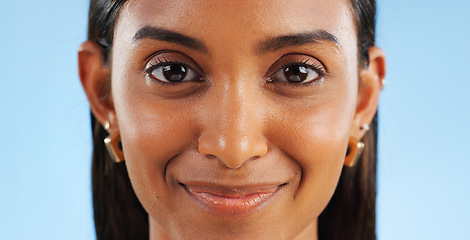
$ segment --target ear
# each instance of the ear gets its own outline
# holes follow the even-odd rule
[[[369,65],[361,69],[359,74],[358,95],[356,111],[351,131],[351,135],[357,139],[362,139],[367,130],[362,128],[363,124],[367,124],[370,125],[377,111],[380,92],[383,87],[383,82],[386,70],[385,55],[381,49],[377,47],[371,47],[368,52],[369,54]]]
[[[113,128],[117,128],[117,124],[115,116],[114,106],[111,93],[110,70],[109,66],[104,63],[102,51],[101,47],[95,43],[90,41],[87,41],[80,45],[78,52],[78,60],[79,74],[81,82],[88,99],[92,113],[102,125],[108,120]]]

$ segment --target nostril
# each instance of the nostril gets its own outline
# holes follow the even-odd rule
[[[198,151],[208,159],[215,159],[228,168],[236,169],[241,167],[246,161],[254,160],[266,155],[268,148],[265,139],[260,135],[259,137],[251,136],[232,136],[229,138],[225,138],[221,135],[212,135],[205,134],[199,140]]]
[[[217,159],[217,156],[210,154],[205,154],[205,157],[209,159]]]

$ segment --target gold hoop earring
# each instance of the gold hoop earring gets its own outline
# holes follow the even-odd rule
[[[110,134],[110,135],[104,139],[104,142],[109,153],[111,157],[114,162],[119,163],[124,161],[124,156],[122,148],[121,137],[119,133]],[[106,121],[104,126],[107,131],[110,127],[109,121]]]
[[[345,158],[344,165],[348,167],[354,167],[356,164],[365,146],[365,144],[363,142],[359,141],[353,137],[350,137],[349,139],[347,153]]]

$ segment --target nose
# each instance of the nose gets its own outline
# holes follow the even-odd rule
[[[266,155],[268,148],[267,143],[263,135],[262,123],[262,109],[257,98],[259,98],[254,90],[240,84],[234,84],[226,87],[221,91],[214,91],[214,96],[207,105],[204,115],[206,120],[199,140],[198,147],[200,153],[208,157],[217,158],[225,167],[233,169],[238,169],[246,162]]]

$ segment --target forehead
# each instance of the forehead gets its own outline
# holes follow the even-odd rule
[[[261,0],[236,0],[231,1],[223,0],[133,0],[126,3],[120,13],[115,32],[116,38],[130,41],[138,29],[144,26],[152,26],[174,31],[198,38],[203,42],[210,43],[214,41],[222,41],[228,44],[232,43],[239,44],[249,44],[250,40],[260,41],[265,38],[284,34],[290,34],[321,29],[329,32],[336,36],[341,45],[355,44],[356,38],[356,32],[349,0]]]

